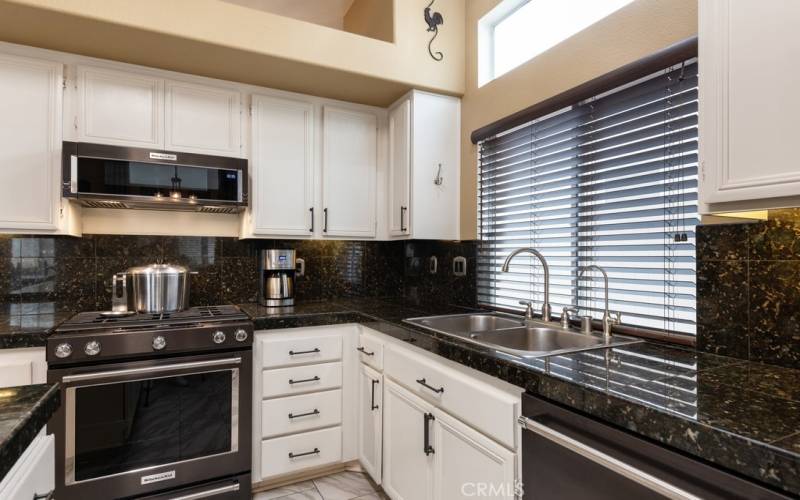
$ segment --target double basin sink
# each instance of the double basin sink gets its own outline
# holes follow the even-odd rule
[[[412,318],[403,320],[408,323],[518,357],[525,358],[534,358],[587,350],[612,347],[641,342],[637,339],[614,335],[607,343],[599,333],[585,334],[570,328],[563,328],[557,323],[521,318],[513,315],[500,313],[475,313]]]

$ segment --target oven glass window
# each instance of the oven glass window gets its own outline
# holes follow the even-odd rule
[[[232,421],[232,370],[76,388],[75,393],[75,480],[79,481],[106,476],[151,466],[181,461],[231,451]]]

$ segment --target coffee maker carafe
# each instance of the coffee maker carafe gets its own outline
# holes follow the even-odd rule
[[[282,307],[294,305],[294,283],[297,272],[297,262],[295,256],[295,250],[270,249],[261,251],[259,258],[259,302],[263,305],[269,307]]]

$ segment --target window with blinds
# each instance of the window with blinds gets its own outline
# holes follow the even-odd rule
[[[695,226],[697,222],[698,102],[698,65],[694,58],[479,142],[479,210],[478,300],[482,304],[504,309],[523,310],[519,302],[533,300],[537,312],[543,299],[543,272],[537,260],[524,254],[515,257],[507,274],[499,270],[506,256],[517,247],[532,247],[543,253],[550,267],[550,301],[556,318],[564,306],[577,308],[580,314],[601,318],[604,307],[603,280],[600,273],[589,271],[579,278],[580,269],[593,263],[608,271],[610,310],[621,312],[623,325],[680,334],[695,335]]]

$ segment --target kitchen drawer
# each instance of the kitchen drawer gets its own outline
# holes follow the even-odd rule
[[[386,348],[384,373],[425,399],[511,449],[516,449],[515,429],[516,409],[520,400],[485,383],[442,365],[408,350],[392,346]]]
[[[46,435],[44,428],[31,443],[0,483],[0,499],[22,499],[43,498],[55,488],[55,447],[53,435]]]
[[[342,437],[341,426],[266,440],[261,443],[261,471],[262,479],[310,468],[340,462],[342,455]],[[289,454],[302,456],[292,456]]]
[[[378,337],[362,331],[360,334],[357,348],[359,351],[359,357],[360,361],[379,371],[383,371],[383,360],[384,356],[383,349],[383,343]]]
[[[263,399],[311,392],[342,387],[342,362],[336,362],[311,365],[296,366],[262,371],[262,395]]]
[[[275,339],[267,338],[261,338],[262,367],[266,369],[278,367],[325,362],[340,360],[342,355],[342,339],[340,335],[309,335],[299,334],[298,336],[289,338],[284,337]]]
[[[261,424],[261,437],[266,438],[307,431],[340,424],[342,415],[342,391],[340,389],[267,400],[262,401]]]

